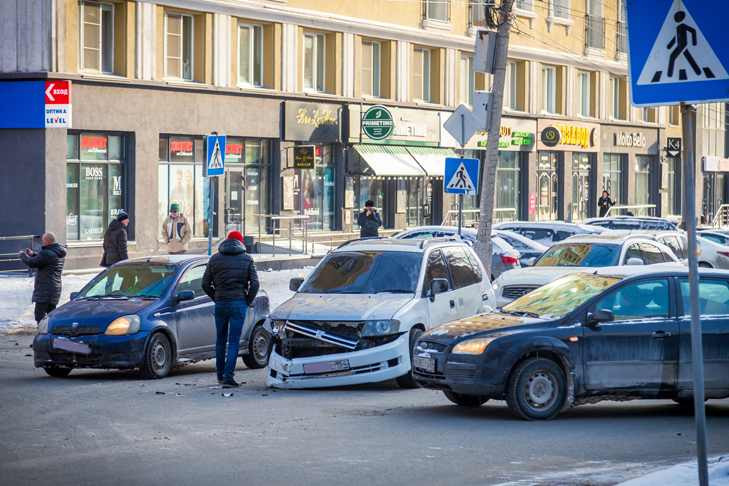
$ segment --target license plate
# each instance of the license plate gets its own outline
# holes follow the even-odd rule
[[[348,360],[337,360],[335,361],[331,361],[319,363],[305,364],[303,365],[304,373],[307,374],[315,374],[335,372],[346,371],[350,369],[350,364]]]
[[[416,368],[422,369],[430,373],[434,373],[436,368],[436,364],[434,359],[426,357],[414,357],[413,363]]]
[[[59,350],[75,353],[87,355],[91,353],[91,349],[87,344],[75,342],[64,338],[55,338],[53,341],[53,348]]]

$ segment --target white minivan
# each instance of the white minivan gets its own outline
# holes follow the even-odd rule
[[[281,388],[304,388],[349,385],[397,379],[399,385],[406,388],[417,386],[411,375],[411,359],[414,343],[421,333],[439,324],[494,310],[494,293],[480,261],[470,246],[460,241],[440,239],[424,240],[362,239],[345,244],[326,255],[306,279],[292,279],[290,286],[295,295],[272,312],[266,324],[273,334],[274,343],[267,369],[267,385]]]

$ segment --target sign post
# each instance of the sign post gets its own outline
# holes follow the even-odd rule
[[[479,159],[464,158],[462,154],[458,159],[454,157],[445,159],[444,186],[444,192],[458,194],[458,233],[461,237],[463,198],[464,194],[476,195],[478,191],[478,179],[480,162]]]
[[[696,107],[689,104],[729,100],[729,45],[726,41],[725,19],[729,12],[729,2],[707,2],[703,0],[628,0],[626,5],[629,37],[629,66],[633,104],[637,106],[654,106],[664,104],[681,104],[683,132],[683,163],[686,187],[684,193],[684,219],[688,236],[689,285],[691,328],[691,360],[693,371],[693,388],[697,443],[698,478],[701,486],[708,486],[707,446],[704,398],[704,366],[702,336],[699,315],[699,278],[697,260],[697,247],[695,195],[696,160],[695,153],[696,121]],[[681,152],[680,144],[669,143],[669,154]]]
[[[207,213],[208,231],[208,255],[212,255],[212,241],[214,222],[214,190],[215,186],[214,182],[214,178],[224,174],[226,135],[218,135],[217,132],[212,132],[206,139],[206,162],[204,166],[204,175],[208,183],[208,209]]]

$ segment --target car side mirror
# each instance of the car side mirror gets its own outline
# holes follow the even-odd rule
[[[304,279],[302,278],[291,278],[289,284],[289,290],[294,291],[292,292],[297,292],[303,283]]]
[[[80,294],[80,292],[71,292],[70,295],[70,300],[75,300]]]
[[[175,296],[175,300],[177,303],[185,301],[193,300],[195,298],[195,294],[194,291],[190,290],[182,290],[184,291],[179,291]]]
[[[437,294],[447,292],[449,288],[449,281],[445,278],[433,278],[430,284],[430,288],[429,297],[431,301],[434,301]]]
[[[626,265],[633,266],[641,266],[645,264],[642,258],[632,257],[627,260]]]
[[[607,309],[599,309],[587,314],[586,325],[589,327],[597,327],[600,323],[605,322],[609,322],[614,320],[614,316],[613,312]]]

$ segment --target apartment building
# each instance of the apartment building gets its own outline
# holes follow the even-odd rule
[[[338,2],[323,0],[16,0],[0,13],[4,25],[15,26],[0,33],[6,51],[0,58],[0,75],[5,87],[47,79],[72,81],[72,124],[67,129],[1,125],[0,146],[16,162],[8,167],[0,202],[7,209],[0,226],[21,233],[37,233],[46,228],[64,236],[71,249],[69,264],[99,257],[103,229],[122,207],[132,214],[131,249],[142,254],[157,251],[161,222],[171,201],[179,203],[192,222],[194,236],[201,244],[207,234],[208,187],[202,175],[204,136],[212,131],[228,134],[225,176],[214,180],[214,236],[236,227],[249,234],[270,230],[269,214],[308,215],[310,231],[356,230],[354,214],[368,198],[376,201],[388,229],[441,222],[456,201],[443,194],[443,158],[460,152],[461,148],[442,126],[457,104],[472,102],[473,89],[490,89],[491,77],[473,72],[473,36],[487,12],[482,2],[455,0],[378,0]],[[580,220],[595,215],[597,198],[604,187],[622,204],[653,206],[656,214],[678,214],[679,161],[666,155],[666,137],[681,136],[677,108],[636,109],[630,105],[626,55],[627,41],[623,0],[517,0],[510,47],[496,186],[497,218]],[[392,121],[392,134],[381,140],[369,136],[361,120],[372,106],[384,106]],[[298,166],[293,154],[296,145],[315,145],[315,166]],[[486,133],[478,133],[463,148],[468,156],[484,158]],[[477,208],[478,197],[472,197],[466,207]]]

